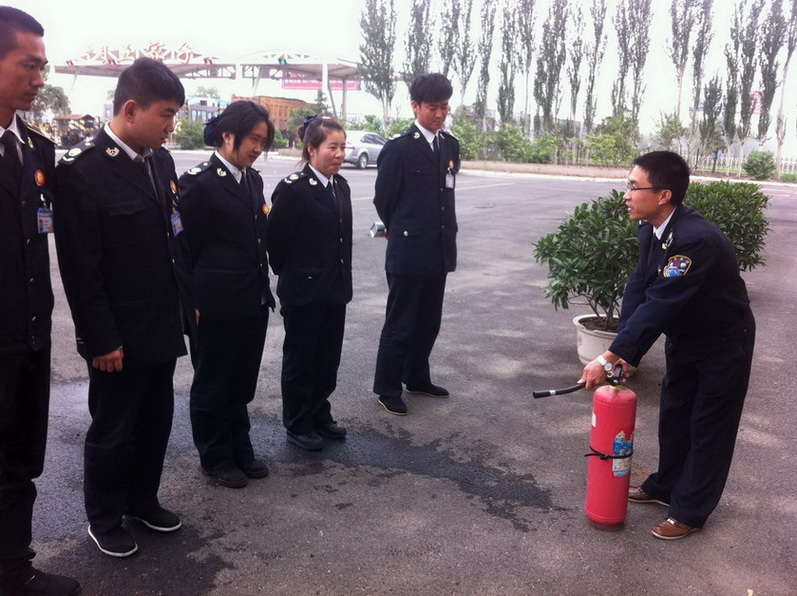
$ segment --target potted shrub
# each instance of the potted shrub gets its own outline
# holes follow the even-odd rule
[[[549,267],[548,283],[543,289],[556,308],[568,308],[571,303],[588,305],[593,314],[576,317],[574,321],[578,330],[579,358],[585,363],[606,350],[594,351],[610,344],[618,325],[620,303],[628,277],[635,267],[638,256],[637,225],[629,217],[622,193],[613,189],[608,196],[578,206],[570,216],[562,222],[557,230],[540,238],[534,245],[534,257],[540,263]]]
[[[592,314],[578,316],[573,319],[578,331],[578,349],[580,361],[586,363],[605,351],[613,339],[619,320],[619,308],[627,279],[636,265],[638,257],[637,223],[629,219],[622,193],[613,189],[608,196],[580,205],[562,222],[557,230],[540,238],[534,245],[534,257],[540,263],[549,267],[548,282],[543,291],[556,308],[566,308],[580,300],[591,308]],[[755,184],[719,181],[706,184],[691,183],[684,202],[699,211],[726,234],[733,245],[742,270],[749,270],[764,264],[762,253],[769,228],[764,212],[770,198]]]

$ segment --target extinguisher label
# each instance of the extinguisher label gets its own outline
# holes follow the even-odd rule
[[[613,455],[615,459],[612,459],[612,472],[615,477],[620,477],[629,476],[631,469],[631,455],[633,451],[633,434],[626,440],[624,431],[620,431],[616,436],[614,440],[613,451]]]

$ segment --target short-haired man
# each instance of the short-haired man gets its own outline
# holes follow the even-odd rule
[[[642,222],[639,228],[640,259],[626,285],[618,334],[608,351],[586,366],[582,378],[588,389],[604,381],[606,371],[618,363],[636,365],[662,332],[666,335],[666,374],[662,382],[660,405],[658,470],[641,485],[629,489],[629,502],[669,505],[668,517],[651,530],[655,537],[669,540],[682,538],[702,527],[721,497],[729,471],[750,374],[754,342],[755,323],[732,244],[722,232],[693,209],[682,204],[689,182],[689,167],[678,154],[658,150],[638,157],[630,174],[625,199],[631,219]]]
[[[455,179],[460,163],[459,142],[442,128],[448,115],[452,87],[450,81],[440,73],[419,76],[410,86],[410,97],[417,120],[410,128],[385,144],[379,157],[374,202],[378,214],[385,226],[388,237],[385,266],[389,290],[385,320],[380,339],[373,390],[379,397],[380,404],[391,414],[406,415],[408,411],[402,397],[402,381],[409,393],[445,398],[450,392],[431,382],[429,358],[440,328],[447,273],[455,270],[457,225],[454,199]]]
[[[121,73],[114,96],[114,117],[94,138],[69,151],[58,164],[55,221],[59,265],[76,330],[78,352],[87,360],[90,379],[88,401],[92,421],[85,440],[84,496],[90,535],[103,553],[120,558],[135,553],[138,547],[132,535],[121,525],[125,515],[138,520],[151,529],[166,533],[182,526],[178,516],[160,506],[158,495],[163,463],[173,416],[173,374],[177,357],[186,353],[182,330],[175,261],[181,256],[175,237],[182,230],[177,210],[177,179],[172,158],[162,146],[174,128],[174,120],[184,101],[184,90],[178,78],[162,63],[142,57]]]
[[[0,595],[50,594],[55,595],[77,594],[80,590],[78,582],[66,577],[44,573],[32,567],[31,528],[36,489],[33,480],[43,472],[50,393],[50,337],[53,300],[49,275],[48,234],[52,228],[51,199],[55,159],[53,142],[16,115],[17,110],[29,110],[44,82],[42,72],[47,62],[41,24],[25,12],[8,6],[0,6],[0,189]]]

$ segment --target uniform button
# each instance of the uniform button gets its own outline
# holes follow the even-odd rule
[[[24,199],[21,203],[21,207],[24,208],[27,206],[27,203]]]
[[[29,281],[29,285],[31,285],[31,286],[35,284],[35,278],[30,278]]]
[[[443,228],[441,229],[445,229],[445,225],[440,226]]]
[[[344,264],[344,260],[341,258],[340,260],[341,264]]]
[[[172,259],[172,264],[175,265],[175,261],[176,260]]]
[[[408,232],[406,231],[405,230],[403,234],[405,237],[408,236]]]
[[[342,244],[343,243],[343,239],[341,237],[340,239],[340,243]]]
[[[35,322],[37,318],[37,317],[36,315],[32,316],[31,321],[31,322]]]
[[[258,245],[261,245],[262,242],[261,239],[258,238],[257,241]]]
[[[441,210],[444,211],[445,211],[445,206],[441,206]]]
[[[26,245],[30,245],[31,241],[31,240],[29,237],[26,241]]]

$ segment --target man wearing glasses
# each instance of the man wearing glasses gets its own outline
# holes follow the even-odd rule
[[[581,380],[589,389],[603,383],[606,371],[621,363],[626,373],[629,365],[636,366],[661,333],[665,334],[666,373],[661,388],[659,431],[659,468],[640,485],[629,487],[629,502],[668,505],[668,516],[651,530],[655,537],[667,540],[680,539],[701,528],[719,501],[727,479],[748,384],[754,343],[755,324],[746,289],[731,242],[718,228],[682,202],[689,184],[689,167],[678,154],[658,150],[638,157],[630,174],[625,198],[630,218],[639,222],[640,259],[628,281],[623,301],[617,338],[606,352],[585,367]]]

